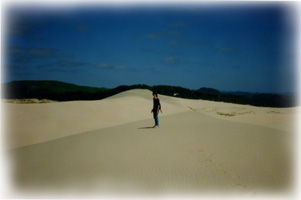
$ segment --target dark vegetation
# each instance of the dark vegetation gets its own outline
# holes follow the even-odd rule
[[[159,94],[163,94],[169,96],[173,96],[190,99],[201,99],[205,100],[227,102],[239,104],[247,104],[256,106],[271,107],[290,107],[297,106],[297,102],[295,96],[291,95],[268,94],[266,93],[262,94],[239,92],[221,92],[215,89],[209,88],[201,88],[197,90],[192,90],[180,87],[160,85],[153,86],[141,85],[121,86],[111,89],[91,87],[82,86],[56,81],[14,81],[12,82],[2,84],[2,99],[26,99],[30,98],[45,99],[49,99],[59,101],[84,100],[98,100],[132,89],[146,89],[155,91]]]

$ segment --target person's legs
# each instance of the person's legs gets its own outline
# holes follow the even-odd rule
[[[154,112],[155,126],[158,126],[159,128],[159,123],[158,114]]]

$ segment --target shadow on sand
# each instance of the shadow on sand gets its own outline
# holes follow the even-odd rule
[[[153,127],[139,127],[141,128],[137,128],[140,129],[153,129]]]

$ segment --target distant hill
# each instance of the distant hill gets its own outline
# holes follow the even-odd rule
[[[87,100],[95,98],[101,98],[101,94],[108,89],[101,88],[82,86],[56,81],[14,81],[8,83],[2,84],[3,91],[2,94],[2,98],[9,99],[37,98],[38,99],[48,99],[61,101],[78,100]]]
[[[215,94],[220,93],[219,90],[218,90],[211,88],[201,88],[196,91],[197,92],[204,93],[208,93]]]
[[[56,81],[14,81],[2,84],[2,99],[26,99],[30,98],[43,99],[47,99],[59,101],[84,100],[98,100],[132,89],[146,89],[154,91],[160,94],[190,99],[200,99],[214,101],[226,102],[240,104],[244,104],[267,107],[290,107],[297,106],[296,96],[290,95],[268,94],[267,93],[259,94],[240,92],[222,92],[212,88],[201,88],[197,90],[192,90],[177,86],[171,86],[163,85],[151,86],[139,84],[130,86],[124,85],[111,89],[82,86]]]

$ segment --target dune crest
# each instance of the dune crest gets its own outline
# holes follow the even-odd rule
[[[124,92],[118,94],[102,100],[92,101],[75,101],[46,104],[15,104],[3,103],[3,108],[5,116],[5,136],[8,142],[6,147],[9,149],[21,147],[48,141],[72,135],[114,126],[131,122],[153,118],[150,112],[152,105],[152,95],[151,91],[143,89],[135,89]],[[192,100],[166,96],[159,94],[163,112],[160,116],[168,115],[186,111],[194,111],[203,113],[220,119],[266,126],[287,131],[293,131],[298,109],[294,108],[263,108],[245,105],[239,105],[228,103],[206,101],[204,100]]]
[[[114,126],[141,120],[152,119],[150,111],[152,107],[152,92],[144,89],[136,89],[123,92],[102,100],[92,101],[78,101],[62,102],[46,104],[18,104],[2,103],[2,107],[5,115],[5,136],[7,139],[7,149],[17,148],[60,138],[72,135]],[[163,112],[160,116],[168,115],[188,111],[200,112],[216,118],[243,123],[249,123],[273,128],[290,132],[294,130],[299,108],[264,108],[251,106],[201,100],[194,100],[171,97],[159,94]]]
[[[76,134],[109,127],[136,121],[153,118],[150,112],[152,108],[152,91],[140,89],[136,89],[117,94],[104,100],[92,101],[78,101],[62,102],[46,104],[17,104],[3,103],[2,106],[5,116],[5,136],[8,142],[7,147],[9,149],[21,147],[35,144]],[[171,97],[162,97],[163,111],[162,116],[187,110],[176,103],[175,103]]]

